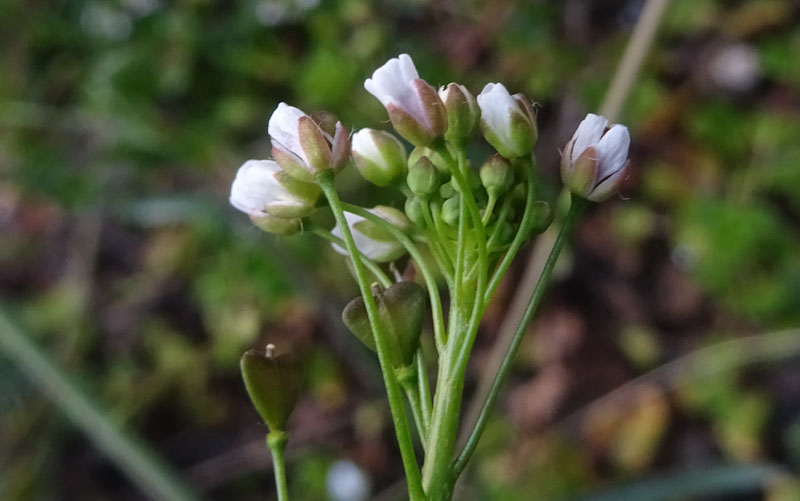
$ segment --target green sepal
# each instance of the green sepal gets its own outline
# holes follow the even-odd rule
[[[323,171],[331,168],[331,150],[328,142],[319,126],[315,123],[311,117],[303,116],[298,119],[298,136],[300,144],[308,160],[309,166],[316,174]]]
[[[425,208],[423,204],[426,203],[414,195],[406,200],[404,208],[406,216],[417,226],[424,230],[427,226],[426,220],[424,214]]]
[[[277,217],[265,213],[261,214],[251,214],[250,218],[254,225],[263,231],[282,236],[287,236],[299,232],[302,226],[300,218],[287,218]]]
[[[450,226],[456,226],[459,218],[460,199],[457,195],[444,201],[442,205],[441,216],[445,223]]]
[[[412,165],[409,168],[406,180],[410,190],[416,195],[422,198],[426,198],[436,193],[439,187],[440,182],[438,170],[430,159],[426,156],[422,156]]]

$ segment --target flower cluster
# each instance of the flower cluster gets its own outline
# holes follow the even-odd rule
[[[538,135],[535,111],[530,99],[519,93],[512,95],[502,83],[488,83],[476,97],[464,85],[452,83],[437,90],[420,77],[411,58],[403,53],[376,70],[363,86],[384,105],[396,132],[416,148],[409,154],[401,140],[387,131],[365,128],[349,137],[344,126],[329,115],[309,115],[297,108],[281,102],[269,120],[268,131],[272,145],[273,160],[250,160],[241,166],[232,185],[230,200],[234,207],[248,214],[255,225],[268,232],[285,235],[300,231],[302,220],[315,212],[320,193],[315,183],[316,176],[325,171],[340,171],[350,159],[364,179],[378,186],[396,186],[409,195],[405,207],[408,220],[393,213],[388,220],[406,230],[434,231],[444,235],[458,220],[460,194],[452,169],[460,169],[470,189],[481,188],[475,195],[490,233],[496,233],[496,250],[501,250],[521,224],[521,209],[512,200],[505,214],[492,214],[495,204],[506,193],[517,199],[525,199],[520,187]],[[627,172],[628,130],[619,124],[608,128],[607,119],[590,113],[564,148],[561,171],[564,184],[575,195],[596,202],[604,200],[614,193]],[[395,259],[404,252],[392,237],[374,238],[375,232],[356,231],[359,248],[370,258],[380,262]],[[497,153],[486,160],[480,169],[472,169],[466,161],[458,166],[458,151],[478,130]],[[363,223],[363,218],[348,213],[348,221],[354,228]],[[383,218],[384,209],[372,209]],[[333,234],[340,237],[340,230],[334,227]]]
[[[455,458],[459,408],[467,363],[484,310],[522,244],[548,227],[555,217],[548,201],[539,199],[533,152],[538,136],[535,107],[525,94],[513,94],[501,83],[488,83],[477,96],[457,82],[436,89],[420,77],[410,56],[403,54],[381,65],[363,85],[385,108],[395,132],[364,128],[349,136],[343,125],[327,113],[311,115],[281,102],[268,122],[273,160],[249,160],[241,166],[231,187],[230,204],[247,214],[259,229],[286,236],[305,228],[329,241],[335,251],[347,256],[361,293],[343,311],[343,322],[364,345],[378,354],[412,500],[448,500],[476,440]],[[563,149],[561,168],[562,180],[573,201],[538,282],[546,285],[568,232],[585,201],[601,202],[616,192],[627,172],[630,137],[624,125],[609,125],[607,119],[589,113]],[[253,401],[271,429],[279,431],[267,442],[279,458],[286,439],[283,429],[299,390],[299,369],[287,359],[251,353],[243,358],[242,371]],[[340,201],[334,177],[350,160],[364,179],[374,185],[396,190],[406,198],[402,208],[381,205],[368,209]],[[432,336],[440,372],[432,399],[420,339],[427,317],[433,327]],[[401,392],[405,395],[425,453],[423,471],[418,471]],[[506,357],[510,360],[541,296],[538,283]],[[479,134],[493,150],[474,165],[466,155],[467,144]],[[311,219],[324,199],[337,223],[333,228],[319,226]],[[486,420],[481,417],[471,435],[479,437]],[[442,283],[450,294],[449,302],[440,300]],[[403,277],[417,277],[425,286]],[[497,374],[500,382],[507,374]]]

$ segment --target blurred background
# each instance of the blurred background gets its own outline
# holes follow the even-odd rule
[[[240,163],[269,155],[266,121],[280,100],[307,110],[329,109],[351,128],[388,126],[383,108],[361,86],[376,67],[401,52],[411,53],[423,77],[435,86],[458,80],[477,93],[488,81],[499,81],[539,102],[540,139],[536,151],[545,196],[553,201],[559,189],[559,151],[586,112],[598,111],[644,1],[540,1],[180,0],[4,0],[0,4],[0,302],[3,340],[24,336],[96,402],[103,419],[138,437],[172,478],[205,499],[272,499],[274,490],[264,432],[239,380],[238,359],[244,350],[271,342],[302,357],[307,371],[307,388],[292,418],[287,472],[295,500],[399,499],[402,471],[375,359],[340,325],[341,306],[358,293],[340,257],[310,234],[279,239],[260,232],[227,204],[228,189]],[[632,130],[632,173],[618,198],[592,208],[580,225],[540,314],[529,329],[513,374],[463,482],[460,499],[635,499],[800,500],[800,333],[800,273],[800,3],[792,0],[672,0],[619,119]],[[65,398],[54,404],[26,360],[0,350],[0,500],[147,499],[147,480],[131,480],[124,465],[104,454],[63,413]],[[492,346],[531,252],[524,248],[484,320],[470,367],[466,402],[490,371]],[[396,195],[371,187],[349,168],[339,178],[343,199],[369,205]]]

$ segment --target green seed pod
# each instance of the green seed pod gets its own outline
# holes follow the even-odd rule
[[[424,288],[415,282],[399,282],[384,290],[376,284],[372,292],[382,321],[387,333],[390,362],[394,368],[406,367],[411,364],[417,351],[425,313],[426,295]],[[366,346],[373,351],[376,351],[375,339],[370,325],[363,298],[359,297],[349,302],[345,307],[342,314],[343,321],[350,331]]]
[[[240,361],[240,368],[247,392],[254,406],[271,431],[285,431],[286,423],[295,406],[301,390],[303,379],[303,369],[299,361],[292,354],[273,355],[274,345],[269,344],[264,352],[249,350],[245,352]]]
[[[407,199],[405,203],[405,212],[410,221],[422,229],[426,228],[426,221],[424,215],[424,202],[418,197],[414,196]]]
[[[479,172],[481,183],[490,197],[494,198],[498,198],[510,188],[514,178],[513,168],[509,162],[498,154],[493,155],[484,163]]]
[[[421,198],[425,199],[436,193],[439,187],[440,181],[438,172],[432,161],[427,157],[422,156],[415,164],[413,164],[409,169],[406,181],[409,187],[413,193]]]
[[[460,201],[459,197],[455,196],[444,201],[442,205],[442,210],[441,215],[446,224],[450,226],[454,226],[458,223],[459,215],[459,211]]]

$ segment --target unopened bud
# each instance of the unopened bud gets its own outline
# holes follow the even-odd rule
[[[479,172],[481,182],[487,193],[492,198],[497,198],[507,191],[510,187],[514,179],[514,173],[511,164],[505,159],[499,155],[492,155],[483,165]]]
[[[591,201],[598,202],[605,200],[616,192],[626,173],[629,163],[627,159],[630,137],[627,128],[621,125],[614,125],[609,128],[607,118],[589,113],[579,126],[571,140],[566,144],[562,157],[561,167],[562,181],[573,194]]]
[[[441,216],[445,223],[450,226],[454,226],[458,223],[459,215],[460,199],[457,195],[448,199],[443,202]]]
[[[449,174],[449,166],[445,160],[431,149],[424,146],[415,147],[409,155],[407,164],[409,167],[414,165],[423,157],[427,157],[434,165],[441,174]]]
[[[443,199],[447,199],[452,197],[456,195],[457,193],[453,183],[450,181],[442,184],[439,189],[439,196]]]
[[[404,207],[406,216],[417,226],[422,229],[426,228],[427,224],[424,214],[425,209],[423,204],[425,203],[419,197],[414,196],[407,198]]]
[[[424,199],[429,197],[438,191],[440,181],[438,172],[432,161],[428,157],[422,156],[414,165],[410,166],[406,180],[411,191],[416,195]]]
[[[528,227],[528,236],[539,234],[546,230],[553,221],[554,213],[550,204],[545,201],[535,201],[530,209],[531,215]]]
[[[505,158],[518,158],[529,154],[533,149],[538,135],[534,113],[529,101],[521,94],[510,95],[507,89],[500,83],[488,83],[476,99],[481,110],[481,129],[486,140]]]
[[[445,137],[450,141],[460,144],[471,138],[477,127],[480,117],[480,110],[473,94],[462,85],[455,83],[450,83],[448,86],[440,88],[438,93],[447,111],[448,128]]]
[[[420,78],[412,60],[407,54],[402,54],[397,58],[391,59],[373,73],[372,78],[367,79],[364,84],[365,89],[378,99],[386,108],[393,126],[398,133],[416,146],[428,145],[443,135],[447,128],[447,118],[444,106],[435,89]]]
[[[373,129],[362,129],[352,136],[352,154],[355,165],[364,178],[378,186],[386,186],[405,172],[406,168],[406,153],[405,149],[398,139],[390,133]]]

